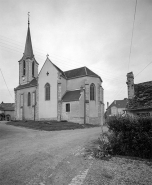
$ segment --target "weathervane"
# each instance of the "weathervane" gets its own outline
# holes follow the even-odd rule
[[[28,12],[28,26],[30,23],[30,12]]]

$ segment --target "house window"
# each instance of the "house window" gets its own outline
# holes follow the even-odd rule
[[[90,100],[95,100],[95,85],[92,83],[90,86]]]
[[[45,100],[50,100],[50,84],[48,82],[45,86]]]
[[[28,93],[28,106],[32,105],[31,104],[31,95],[29,91]]]
[[[70,104],[68,102],[66,105],[66,112],[70,112]]]
[[[34,60],[32,63],[32,77],[34,77]]]
[[[25,76],[26,70],[26,64],[24,59],[23,64],[23,76]]]

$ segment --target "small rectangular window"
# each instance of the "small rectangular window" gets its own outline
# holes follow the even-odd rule
[[[68,102],[66,105],[66,112],[70,112],[70,104]]]

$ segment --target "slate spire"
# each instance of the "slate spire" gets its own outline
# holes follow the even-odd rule
[[[24,57],[29,58],[33,58],[34,54],[33,56],[33,51],[31,39],[30,28],[30,23],[29,16],[30,16],[28,11],[28,27],[26,41],[24,53]]]

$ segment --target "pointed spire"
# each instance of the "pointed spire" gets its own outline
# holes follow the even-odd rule
[[[28,12],[28,28],[26,40],[25,48],[24,52],[24,56],[27,58],[28,57],[29,58],[33,58],[34,54],[33,56],[33,51],[31,39],[30,30],[30,19],[29,18],[30,14],[29,13],[31,12]]]

